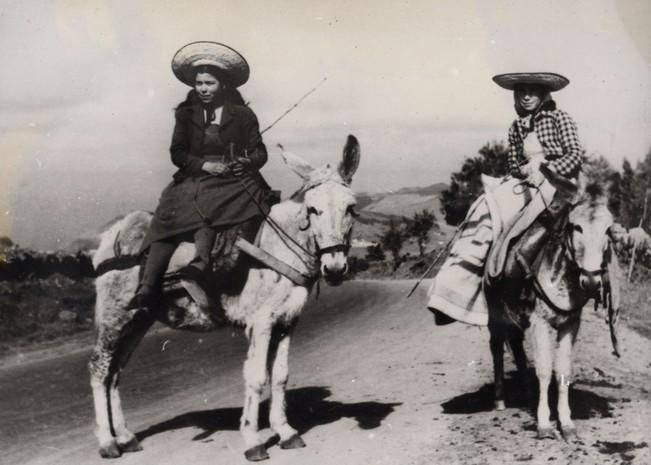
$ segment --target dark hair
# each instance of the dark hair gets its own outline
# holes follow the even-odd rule
[[[520,90],[524,87],[529,87],[536,88],[543,92],[543,93],[547,93],[551,92],[551,88],[547,86],[542,84],[524,83],[519,83],[514,86],[514,91],[516,92]]]
[[[219,93],[219,98],[224,102],[229,102],[238,105],[246,105],[244,98],[236,88],[232,86],[228,77],[224,71],[212,65],[201,65],[195,68],[192,79],[193,83],[198,73],[207,73],[215,77],[223,86]],[[194,88],[188,92],[185,100],[179,104],[179,107],[193,104],[199,101],[195,90]]]
[[[211,75],[217,79],[220,83],[226,87],[232,87],[229,81],[228,77],[224,71],[215,66],[209,65],[200,65],[193,69],[192,82],[196,81],[196,75],[200,73],[206,73]]]

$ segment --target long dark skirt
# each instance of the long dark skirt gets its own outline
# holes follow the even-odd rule
[[[152,242],[171,238],[197,229],[206,225],[222,229],[227,226],[240,224],[256,216],[265,215],[269,212],[269,198],[270,188],[258,172],[240,177],[226,177],[208,176],[197,178],[188,178],[170,183],[162,192],[149,232],[142,246],[144,252]]]

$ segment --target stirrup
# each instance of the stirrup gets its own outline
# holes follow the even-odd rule
[[[153,292],[141,293],[137,292],[131,299],[127,305],[127,310],[138,310],[143,309],[149,312],[153,312],[156,308],[158,304],[159,300],[159,296],[157,292],[151,291]]]

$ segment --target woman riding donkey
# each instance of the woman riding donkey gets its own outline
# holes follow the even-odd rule
[[[570,80],[558,74],[543,72],[530,73],[513,73],[497,75],[493,79],[498,85],[513,92],[517,117],[510,126],[508,134],[509,149],[507,163],[509,174],[500,180],[483,177],[486,192],[472,206],[446,261],[432,284],[428,308],[435,313],[437,323],[443,324],[458,320],[473,324],[484,325],[488,323],[487,305],[482,290],[484,275],[490,280],[499,280],[502,275],[506,254],[514,240],[526,233],[529,237],[521,251],[521,265],[527,271],[547,236],[568,206],[568,200],[576,191],[576,181],[583,162],[583,149],[579,140],[575,122],[567,113],[557,107],[550,94],[567,86]],[[530,228],[544,211],[547,222],[535,222],[542,227]]]
[[[263,217],[268,213],[270,188],[258,171],[267,162],[267,152],[260,133],[257,118],[236,89],[249,79],[249,65],[240,54],[228,46],[213,42],[193,42],[180,49],[172,59],[172,70],[178,79],[192,88],[175,112],[175,123],[170,150],[172,163],[179,168],[172,181],[163,191],[141,251],[148,252],[140,285],[136,294],[129,304],[129,308],[153,309],[160,296],[163,275],[178,244],[183,241],[194,241],[196,249],[195,259],[178,273],[181,278],[201,282],[204,273],[210,270],[214,255],[213,247],[218,233],[237,226],[250,241]]]

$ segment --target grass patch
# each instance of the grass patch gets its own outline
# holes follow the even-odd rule
[[[91,329],[93,325],[93,315],[95,299],[94,279],[72,279],[59,274],[54,274],[47,278],[21,281],[0,281],[0,356],[8,353],[16,348],[49,341],[56,341]]]
[[[647,338],[651,339],[651,320],[649,310],[651,306],[651,270],[643,267],[637,267],[633,273],[631,281],[627,281],[625,274],[620,279],[622,290],[622,317],[628,326]]]

